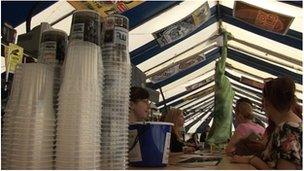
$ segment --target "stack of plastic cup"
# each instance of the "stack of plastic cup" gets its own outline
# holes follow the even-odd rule
[[[2,146],[3,168],[8,169],[53,169],[53,155],[55,123],[55,113],[53,103],[53,98],[54,94],[53,90],[54,82],[54,68],[44,64],[29,63],[18,66],[15,76],[12,95],[9,101],[4,119],[4,134],[2,142]]]
[[[128,18],[121,15],[116,15],[107,17],[103,26],[103,35],[104,39],[102,47],[102,51],[104,68],[104,80],[103,103],[103,111],[101,129],[101,154],[102,152],[101,161],[101,169],[127,169],[128,153],[128,126],[129,104],[129,97],[131,73],[131,67],[128,49]]]
[[[53,104],[55,112],[55,116],[56,120],[55,124],[57,125],[57,121],[58,103],[58,95],[62,78],[61,69],[66,54],[67,42],[67,34],[63,31],[56,29],[49,29],[51,30],[44,31],[42,34],[40,49],[40,54],[38,58],[38,62],[46,64],[54,68],[54,89]],[[55,156],[56,148],[55,150],[56,136],[56,130],[55,128],[54,147],[54,153],[53,151],[54,158],[54,162],[55,160]]]
[[[68,50],[64,65],[63,78],[59,93],[59,105],[57,123],[56,156],[55,169],[100,169],[100,133],[102,100],[101,91],[103,79],[103,70],[100,46],[100,18],[99,14],[93,11],[85,10],[83,11],[76,11],[73,15],[70,39]]]
[[[54,151],[56,114],[56,105],[55,105],[60,84],[59,76],[60,72],[60,60],[64,59],[67,40],[67,35],[63,32],[59,30],[49,30],[42,33],[40,53],[38,61],[39,63],[22,64],[17,67],[15,73],[12,92],[6,108],[6,113],[4,117],[4,133],[2,145],[3,168],[8,169],[54,169]]]

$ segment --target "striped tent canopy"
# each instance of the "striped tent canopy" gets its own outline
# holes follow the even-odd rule
[[[160,111],[164,111],[165,107],[179,108],[185,111],[185,129],[188,133],[201,132],[207,125],[211,125],[213,120],[214,96],[214,85],[215,63],[220,56],[220,48],[222,40],[219,30],[223,28],[232,34],[234,38],[228,42],[228,57],[226,61],[226,74],[235,90],[234,103],[241,97],[246,97],[253,101],[255,107],[254,114],[258,120],[267,125],[267,120],[265,114],[261,109],[262,83],[265,78],[274,78],[284,75],[290,76],[296,83],[296,95],[300,104],[302,104],[302,36],[303,24],[302,1],[275,1],[271,0],[257,1],[249,0],[238,2],[231,0],[220,1],[202,0],[189,0],[185,1],[145,1],[121,13],[130,19],[129,47],[131,62],[147,75],[147,87],[154,89],[163,93],[156,105]],[[51,23],[52,27],[63,30],[69,34],[71,24],[72,14],[75,9],[69,2],[63,1],[11,2],[1,2],[2,8],[2,22],[9,22],[17,30],[17,34],[22,34],[26,32],[26,19],[31,11],[32,16],[31,23],[31,29],[43,22]],[[112,3],[121,3],[116,1]]]

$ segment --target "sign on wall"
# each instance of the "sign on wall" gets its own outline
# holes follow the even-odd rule
[[[204,4],[197,9],[192,13],[179,21],[176,22],[168,26],[153,33],[154,38],[155,38],[161,47],[176,41],[186,36],[200,26],[209,19],[211,14],[208,2],[205,2]]]
[[[6,63],[7,71],[13,73],[14,73],[15,70],[17,65],[21,63],[22,63],[23,55],[23,48],[15,44],[10,43],[6,50]]]
[[[106,17],[109,15],[116,13],[122,13],[126,11],[135,7],[143,2],[144,1],[115,1],[111,0],[113,1],[68,1],[74,8],[78,10],[89,9],[97,11],[102,17]]]
[[[209,94],[213,92],[215,92],[215,86],[212,86],[200,92],[189,96],[184,99],[187,100],[191,100],[197,98],[203,97],[208,95]]]
[[[294,17],[289,16],[281,14],[271,11],[263,9],[259,7],[254,6],[241,1],[235,1],[233,13],[234,17],[238,19],[265,30],[266,30],[277,33],[284,34],[288,31],[289,27],[294,19]]]
[[[186,87],[186,90],[189,91],[193,90],[206,85],[212,81],[214,81],[215,78],[213,74],[212,76],[209,77],[204,80],[198,82]]]
[[[191,67],[196,65],[205,60],[205,56],[203,52],[200,52],[184,60],[179,61],[153,74],[149,77],[152,83],[156,83],[164,80],[178,73]]]
[[[265,84],[260,82],[247,78],[242,76],[240,80],[240,82],[251,86],[261,90],[262,88],[263,90],[264,85]]]

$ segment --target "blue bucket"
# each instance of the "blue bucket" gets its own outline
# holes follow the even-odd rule
[[[137,122],[129,125],[129,162],[130,166],[163,167],[167,165],[169,156],[170,148],[171,131],[173,124],[165,122]]]

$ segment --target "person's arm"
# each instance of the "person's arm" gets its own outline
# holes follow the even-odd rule
[[[181,152],[183,151],[183,147],[186,145],[182,142],[178,141],[177,137],[174,132],[173,134],[172,132],[171,136],[171,140],[170,147],[171,152]]]
[[[266,162],[263,161],[263,160],[256,156],[253,156],[253,157],[249,159],[249,164],[250,164],[256,168],[257,169],[264,170],[268,170],[272,169],[272,168],[268,166]]]
[[[295,170],[299,169],[296,167],[298,166],[293,163],[283,159],[279,159],[277,163],[276,169],[283,170]]]
[[[228,154],[232,154],[235,150],[235,146],[242,138],[242,137],[239,133],[235,132],[233,136],[232,136],[230,141],[226,148],[226,153]]]
[[[231,160],[231,162],[237,163],[250,164],[256,168],[257,169],[268,170],[272,168],[268,166],[267,163],[262,160],[258,157],[253,155],[248,156],[244,156],[234,155]]]

